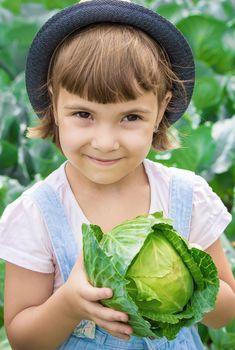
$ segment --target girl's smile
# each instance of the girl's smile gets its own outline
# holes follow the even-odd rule
[[[99,165],[106,166],[112,165],[117,163],[123,158],[115,159],[101,159],[89,156],[87,156],[90,160]]]

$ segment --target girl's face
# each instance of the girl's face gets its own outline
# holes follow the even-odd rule
[[[59,135],[61,147],[66,157],[76,172],[80,173],[93,183],[107,185],[113,184],[119,182],[127,176],[134,172],[142,162],[147,155],[151,147],[154,127],[158,125],[164,113],[165,107],[164,102],[159,109],[157,98],[153,92],[144,93],[141,97],[127,102],[103,104],[92,102],[70,93],[62,87],[59,93],[56,109],[56,114],[55,118],[59,129]]]

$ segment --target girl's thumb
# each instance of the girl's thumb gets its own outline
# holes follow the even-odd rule
[[[83,259],[83,255],[82,252],[78,258],[76,265],[77,270],[76,273],[79,273],[80,277],[81,290],[80,292],[82,297],[87,300],[92,301],[98,301],[103,299],[107,299],[112,297],[112,289],[108,288],[101,288],[93,287],[88,281],[84,266]]]
[[[90,283],[86,284],[82,290],[81,295],[82,293],[83,298],[89,301],[99,301],[103,299],[108,299],[112,297],[112,289],[108,288],[101,288],[93,287]]]

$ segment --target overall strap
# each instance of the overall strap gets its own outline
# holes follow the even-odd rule
[[[173,221],[173,226],[183,237],[187,239],[189,238],[192,209],[193,199],[193,194],[194,178],[195,174],[191,171],[171,167],[170,169],[171,173],[170,186],[169,196],[170,194],[169,203],[169,216]]]
[[[64,282],[66,281],[75,263],[78,253],[77,244],[64,210],[64,209],[57,194],[51,186],[44,181],[29,195],[32,196],[40,210],[41,213],[48,232],[49,238],[53,247],[54,251]]]
[[[30,194],[34,199],[40,210],[46,226],[50,240],[52,244],[53,248],[64,282],[66,281],[76,261],[78,253],[77,243],[72,231],[62,204],[57,194],[51,186],[44,181]],[[80,337],[95,338],[95,323],[92,321],[82,320],[75,329],[72,334],[80,338]],[[63,345],[57,349],[65,349],[64,345]],[[67,343],[66,349],[70,347]],[[74,344],[73,340],[68,339]],[[73,348],[72,344],[71,348]]]

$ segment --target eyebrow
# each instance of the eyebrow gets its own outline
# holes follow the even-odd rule
[[[96,113],[95,111],[88,107],[76,104],[67,104],[69,105],[65,105],[64,108],[65,109],[77,110],[78,109],[88,111],[92,113]],[[121,112],[121,114],[133,113],[136,112],[146,113],[150,113],[153,111],[148,109],[141,107],[143,106],[139,106],[135,108],[134,108],[124,111]]]

